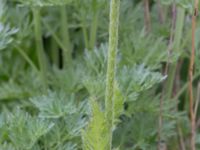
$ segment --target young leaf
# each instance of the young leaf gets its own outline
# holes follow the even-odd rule
[[[57,93],[55,92],[50,92],[49,90],[48,95],[38,96],[40,97],[34,97],[29,100],[39,109],[40,113],[39,112],[39,117],[44,118],[58,118],[63,117],[68,114],[72,114],[76,113],[79,109],[75,104],[74,95],[67,96],[64,92]]]
[[[124,98],[119,88],[119,86],[116,82],[115,84],[114,95],[114,123],[117,123],[119,120],[120,114],[121,116],[124,110]]]
[[[107,130],[107,125],[105,117],[105,115],[100,109],[97,102],[94,100],[89,101],[91,102],[92,116],[87,128],[86,129],[86,130],[82,132],[83,148],[85,150],[105,150],[105,149],[107,145],[108,137],[106,136],[108,131]]]

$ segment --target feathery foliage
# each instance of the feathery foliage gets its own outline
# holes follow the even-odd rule
[[[190,124],[187,85],[191,45],[191,15],[197,15],[197,9],[194,10],[193,1],[185,0],[167,0],[149,1],[149,10],[144,4],[149,0],[115,0],[109,1],[103,0],[0,0],[0,150],[121,150],[153,150],[158,149],[158,144],[169,150],[190,149]],[[199,78],[200,72],[199,65],[199,22],[197,17],[195,44],[196,49],[193,88],[196,134],[195,144],[196,149],[200,149],[199,118]],[[146,32],[147,21],[144,15],[149,15],[151,30]],[[172,72],[167,68],[174,68]],[[170,80],[170,86],[167,85]]]

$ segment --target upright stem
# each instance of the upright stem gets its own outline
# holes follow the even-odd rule
[[[183,8],[179,7],[177,9],[176,23],[175,32],[173,48],[174,51],[179,51],[180,47],[180,44],[182,37],[184,22],[185,14],[185,10]],[[174,78],[175,76],[177,63],[173,63],[169,69],[169,73],[167,83],[167,88],[165,89],[168,89],[167,96],[168,99],[170,99],[172,95],[173,88],[174,82]]]
[[[34,63],[24,51],[22,48],[16,45],[17,46],[15,46],[17,50],[21,55],[27,62],[32,68],[33,69],[38,73],[40,72],[38,70]]]
[[[144,17],[145,21],[144,19],[145,23],[145,27],[146,33],[149,33],[151,29],[151,20],[150,13],[149,4],[149,0],[144,0]]]
[[[84,40],[85,48],[88,49],[89,49],[89,43],[87,31],[86,20],[86,18],[84,18],[83,14],[81,18],[82,20],[82,28]]]
[[[43,81],[44,87],[46,90],[47,86],[47,65],[45,60],[46,60],[44,52],[43,41],[42,42],[42,37],[41,22],[40,9],[36,7],[34,7],[33,10],[34,25],[35,33],[35,37],[37,52],[39,63],[39,65],[41,73],[41,77]]]
[[[178,8],[177,20],[176,17],[176,9],[175,4],[173,4],[172,13],[172,24],[169,44],[168,51],[168,59],[164,73],[166,76],[169,72],[168,80],[167,81],[163,83],[163,87],[162,94],[160,101],[160,110],[159,121],[158,136],[159,142],[158,146],[158,150],[162,150],[162,148],[160,144],[160,142],[162,139],[163,118],[162,116],[163,112],[163,100],[164,94],[168,89],[167,95],[167,99],[170,98],[171,98],[173,89],[175,75],[177,63],[173,64],[172,65],[170,69],[169,66],[171,50],[174,49],[174,51],[178,51],[176,50],[180,49],[180,45],[182,33],[184,22],[184,9],[180,8]],[[175,32],[174,43],[173,41],[173,37],[174,27],[175,28]],[[166,85],[166,86],[164,85],[165,83]],[[176,23],[176,27],[175,25]]]
[[[196,24],[196,20],[198,12],[198,0],[195,0],[194,7],[194,12],[192,18],[192,45],[190,61],[189,72],[189,100],[190,112],[191,128],[191,137],[190,144],[191,144],[190,146],[191,150],[195,150],[196,149],[195,144],[195,117],[193,105],[194,105],[193,98],[193,87],[192,83],[193,77],[194,64],[195,54],[195,40]]]
[[[89,47],[92,51],[94,49],[96,41],[97,30],[98,26],[98,18],[99,14],[97,6],[98,4],[97,5],[97,0],[94,0],[93,3],[93,18],[91,26],[90,35],[90,42],[89,40],[90,44],[89,42],[90,46],[89,44],[90,47]]]
[[[65,49],[63,49],[63,66],[66,68],[68,65],[69,67],[72,61],[72,50],[70,42],[68,27],[68,22],[67,13],[66,6],[61,6],[60,12],[61,14],[61,35],[63,43],[65,47]]]
[[[157,149],[159,150],[162,150],[161,142],[162,140],[163,135],[162,137],[163,122],[163,103],[165,88],[165,82],[164,80],[162,87],[162,92],[160,100],[159,111],[158,126],[158,142],[159,140],[158,145]],[[168,73],[168,61],[164,71],[164,75],[165,77]]]
[[[178,6],[177,9],[176,24],[175,30],[174,45],[174,50],[177,51],[179,50],[182,37],[184,23],[185,13],[185,9]]]
[[[106,111],[105,115],[108,125],[109,139],[106,150],[111,150],[112,144],[112,137],[113,119],[113,108],[114,84],[116,67],[116,58],[118,42],[118,34],[119,16],[120,0],[111,0],[110,11],[110,16],[109,35],[109,39],[108,58],[107,70],[106,85],[105,106],[105,111]]]
[[[164,22],[164,15],[161,4],[160,0],[157,0],[158,13],[159,21],[162,25]]]

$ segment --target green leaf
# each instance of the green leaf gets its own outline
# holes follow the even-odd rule
[[[30,149],[35,145],[39,138],[49,132],[54,125],[54,123],[52,123],[43,119],[37,118],[38,117],[33,117],[27,113],[18,109],[11,114],[10,115],[8,121],[8,123],[9,137],[12,143],[19,149]]]
[[[14,39],[13,37],[18,31],[18,29],[13,28],[12,29],[8,23],[7,25],[7,16],[8,8],[6,4],[6,0],[0,0],[0,50],[2,50],[6,48],[6,47],[12,43],[13,43]]]
[[[2,24],[1,23],[0,21],[0,50],[2,50],[6,48],[9,44],[13,43],[14,38],[13,37],[18,31],[18,29],[10,28],[7,24],[6,26]]]
[[[117,123],[119,120],[120,114],[121,116],[124,110],[124,98],[121,92],[117,83],[115,83],[114,96],[114,123]]]
[[[165,78],[166,80],[166,76],[162,76],[160,73],[156,72],[152,72],[149,68],[144,68],[146,67],[142,64],[143,65],[139,65],[129,68],[131,67],[124,66],[119,72],[118,76],[117,76],[120,88],[123,92],[122,92],[124,96],[126,96],[128,101],[132,101],[136,100],[139,93],[146,90],[151,88],[152,87],[156,84],[162,82]]]
[[[77,107],[75,103],[74,94],[69,95],[71,96],[66,95],[64,92],[56,93],[58,92],[53,92],[49,91],[47,95],[40,96],[31,98],[30,100],[39,110],[39,117],[44,118],[58,118],[63,117],[66,115],[72,114],[76,113],[79,109],[79,107]]]
[[[82,132],[83,148],[85,150],[105,150],[107,144],[108,138],[106,135],[108,135],[107,132],[106,121],[104,112],[101,111],[98,104],[95,100],[91,100],[91,102],[92,116],[90,121],[86,129]]]
[[[11,81],[7,82],[1,83],[0,88],[0,100],[11,99],[20,99],[25,98],[29,96],[29,94],[25,89],[25,88],[17,84],[13,81]]]

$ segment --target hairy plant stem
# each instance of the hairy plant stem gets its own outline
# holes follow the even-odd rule
[[[41,8],[35,7],[34,6],[33,11],[34,25],[35,33],[35,37],[37,52],[39,63],[39,65],[41,73],[41,77],[43,81],[43,84],[46,91],[47,88],[47,65],[45,59],[46,61],[43,44],[42,37],[41,22],[40,9]]]
[[[114,87],[115,81],[116,63],[116,59],[118,43],[118,32],[119,20],[119,16],[120,0],[111,0],[110,9],[110,15],[109,34],[109,40],[108,57],[107,72],[106,81],[106,85],[105,104],[105,115],[107,123],[108,131],[108,135],[109,141],[108,141],[106,150],[111,150],[112,146],[112,137],[113,121],[114,97]]]
[[[98,19],[99,13],[97,5],[98,5],[97,0],[94,0],[93,3],[93,17],[91,27],[90,34],[89,49],[93,50],[95,46],[96,40],[97,31],[98,25]]]
[[[70,42],[69,34],[68,25],[68,20],[66,6],[61,6],[60,10],[61,20],[61,32],[62,42],[64,45],[65,49],[63,49],[63,65],[65,69],[66,67],[67,69],[68,65],[69,67],[72,61],[72,48]]]
[[[195,0],[194,5],[194,12],[192,18],[192,45],[190,61],[189,70],[189,104],[190,114],[191,130],[190,148],[191,150],[195,150],[196,149],[195,144],[196,129],[195,120],[196,120],[195,117],[194,107],[193,96],[193,86],[192,82],[193,78],[194,65],[195,53],[195,40],[196,24],[196,20],[198,12],[198,0]]]
[[[173,50],[175,51],[179,51],[180,49],[180,44],[182,37],[183,29],[185,14],[185,10],[183,8],[179,7],[178,6],[177,11],[176,23],[175,32],[173,46]],[[173,91],[174,80],[176,71],[177,63],[178,62],[174,63],[169,67],[168,81],[167,79],[167,82],[166,89],[168,89],[167,95],[167,99],[170,99],[172,95]]]

